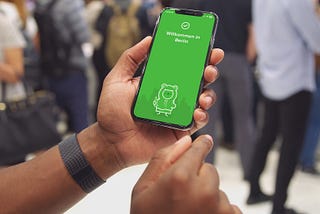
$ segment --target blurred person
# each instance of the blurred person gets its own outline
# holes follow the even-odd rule
[[[30,12],[27,4],[28,2],[24,0],[0,0],[0,7],[3,6],[4,8],[5,13],[10,16],[11,19],[21,29],[27,29],[27,32],[32,34],[35,35],[36,28],[36,24]],[[16,9],[11,8],[8,4],[8,3],[14,5]]]
[[[150,35],[152,34],[153,30],[154,27],[158,17],[160,13],[163,8],[160,2],[160,0],[142,0],[142,7],[144,7],[146,11],[149,25],[150,27]]]
[[[146,10],[149,26],[150,26],[149,35],[152,35],[154,31],[155,25],[156,27],[156,22],[158,19],[159,15],[160,15],[162,10],[166,7],[170,7],[172,2],[173,1],[167,0],[143,0],[142,2],[142,6],[147,9]]]
[[[162,8],[169,7],[171,6],[172,2],[171,0],[159,0],[157,1],[161,4]]]
[[[223,104],[222,105],[221,120],[220,122],[222,123],[221,127],[222,129],[221,134],[224,136],[221,136],[221,141],[220,139],[219,146],[221,146],[223,148],[230,150],[234,150],[235,146],[234,141],[234,135],[233,120],[231,108],[230,103],[230,98],[227,96],[229,95],[224,94]]]
[[[252,53],[253,45],[251,7],[251,0],[242,1],[226,0],[220,0],[212,1],[206,0],[202,2],[201,9],[215,12],[219,17],[219,22],[221,23],[218,27],[215,42],[215,47],[223,48],[225,51],[225,57],[223,62],[218,67],[221,72],[218,80],[211,87],[216,91],[218,99],[215,107],[209,111],[210,117],[210,121],[207,126],[198,132],[213,134],[217,137],[216,126],[216,122],[221,121],[222,117],[224,99],[229,98],[230,107],[233,119],[234,140],[235,148],[239,154],[244,178],[247,179],[250,167],[253,147],[255,142],[254,133],[254,127],[252,110],[253,94],[252,72],[250,68],[250,62],[255,57]],[[214,158],[214,153],[213,149],[206,159],[207,162],[212,163]]]
[[[162,10],[166,7],[170,7],[170,6],[172,2],[171,0],[143,0],[142,2],[142,6],[145,8],[147,15],[149,26],[149,35],[152,35],[156,24],[156,22]]]
[[[19,15],[19,11],[18,11],[16,6],[10,1],[4,0],[0,0],[0,12],[5,15],[9,18],[8,21],[11,21],[16,28],[21,29],[23,25],[23,21],[21,19]]]
[[[62,213],[105,182],[105,180],[125,168],[131,166],[149,161],[147,168],[134,187],[131,200],[131,213],[217,213],[232,214],[241,213],[237,207],[230,204],[227,197],[219,188],[219,180],[217,172],[213,165],[202,162],[204,158],[213,145],[211,136],[202,136],[193,142],[188,135],[205,125],[208,120],[206,111],[214,102],[213,92],[205,89],[199,98],[200,107],[194,111],[195,126],[188,132],[174,130],[134,121],[130,114],[131,107],[139,81],[134,75],[139,65],[145,58],[152,39],[148,37],[122,55],[114,68],[106,78],[100,99],[98,111],[98,121],[80,132],[66,139],[40,156],[25,163],[0,170],[0,201],[2,202],[1,213]],[[207,84],[213,82],[217,75],[217,71],[214,66],[222,59],[224,53],[220,50],[213,50],[209,65],[205,70],[205,79]],[[205,102],[209,98],[211,102]],[[112,101],[113,105],[109,105]]]
[[[86,22],[87,20],[90,31],[90,43],[93,47],[93,49],[97,49],[101,46],[102,38],[101,34],[95,29],[95,25],[98,17],[104,7],[105,3],[105,0],[89,0],[91,1],[86,1],[85,12]]]
[[[0,27],[1,31],[0,36],[0,103],[2,99],[10,100],[14,100],[23,98],[26,96],[24,88],[20,80],[24,73],[23,64],[23,49],[25,45],[25,42],[18,28],[11,22],[9,17],[0,12]],[[6,163],[6,165],[11,165],[22,162],[26,159],[23,157],[19,157],[14,161],[10,163]]]
[[[105,1],[103,0],[87,0],[85,6],[85,16],[88,26],[90,32],[89,49],[90,53],[89,54],[89,67],[87,70],[88,83],[89,93],[89,97],[90,121],[94,121],[97,115],[95,114],[97,106],[98,95],[97,91],[99,86],[99,92],[101,91],[101,87],[98,83],[98,73],[93,63],[93,56],[94,52],[95,52],[101,48],[102,40],[102,36],[95,28],[96,21],[99,15],[104,7]]]
[[[300,165],[301,171],[315,175],[320,175],[320,173],[316,167],[316,153],[317,149],[320,139],[320,110],[319,112],[320,106],[320,55],[316,55],[316,63],[316,89],[312,95],[312,102],[308,120],[308,123],[304,140],[304,144],[300,158]]]
[[[165,3],[163,4],[166,4],[166,2],[170,2],[170,4],[172,7],[181,8],[195,9],[199,9],[201,1],[187,0],[171,0],[173,1],[167,0],[161,0]]]
[[[320,53],[320,17],[316,14],[313,0],[300,1],[302,0],[273,0],[269,1],[255,0],[253,3],[253,17],[258,59],[257,64],[259,71],[259,83],[264,100],[264,104],[263,125],[260,136],[255,148],[252,167],[249,178],[250,188],[249,196],[247,200],[247,204],[254,204],[272,199],[272,214],[293,214],[298,212],[285,206],[287,198],[289,184],[294,174],[299,157],[303,144],[306,127],[311,101],[311,93],[315,88],[314,63],[314,53]],[[261,189],[259,181],[265,166],[268,154],[278,135],[281,135],[281,142],[275,186],[275,191],[272,198],[264,193]]]
[[[38,32],[37,25],[33,16],[31,12],[27,6],[27,2],[24,0],[0,0],[0,9],[2,13],[6,15],[19,31],[24,39],[25,43],[23,50],[23,69],[24,71],[23,78],[21,77],[24,83],[26,83],[29,90],[40,90],[43,86],[42,77],[40,72],[39,63],[38,41]],[[26,159],[23,156],[18,162],[22,162]],[[37,154],[43,151],[35,151]]]
[[[88,125],[89,113],[88,93],[86,71],[88,67],[88,60],[83,50],[84,44],[89,43],[90,35],[87,23],[85,19],[85,13],[84,2],[81,0],[37,0],[35,11],[34,11],[39,30],[40,44],[40,63],[42,71],[47,80],[49,89],[55,94],[58,105],[67,113],[68,121],[68,127],[70,132],[79,132]]]
[[[41,75],[39,67],[39,54],[37,49],[38,45],[38,39],[37,35],[38,31],[36,22],[31,12],[27,6],[27,2],[24,0],[0,0],[5,4],[10,4],[14,5],[16,10],[10,9],[6,6],[3,11],[8,16],[9,16],[12,21],[19,29],[23,36],[25,40],[26,44],[24,48],[24,80],[29,84],[27,85],[31,87],[36,90],[41,88],[42,84]],[[1,9],[1,3],[0,6]]]
[[[128,48],[145,36],[150,34],[150,29],[145,8],[141,4],[140,0],[109,0],[104,2],[104,6],[98,16],[94,25],[95,30],[100,36],[101,40],[95,49],[93,54],[92,61],[96,71],[98,79],[97,100],[98,101],[105,76],[107,75],[113,66],[116,60],[124,49]]]

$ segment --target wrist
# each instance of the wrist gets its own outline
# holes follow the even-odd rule
[[[97,123],[96,123],[81,131],[77,136],[80,147],[84,154],[84,155],[92,167],[95,171],[101,178],[105,180],[110,177],[124,168],[120,161],[117,151],[115,147],[108,139]]]

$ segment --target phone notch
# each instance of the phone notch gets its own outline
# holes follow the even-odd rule
[[[201,11],[191,10],[187,9],[189,10],[183,9],[177,9],[174,11],[178,14],[181,14],[195,16],[203,16],[203,12]]]

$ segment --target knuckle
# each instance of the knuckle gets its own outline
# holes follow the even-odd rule
[[[186,173],[186,171],[180,168],[176,168],[178,169],[174,170],[170,179],[171,184],[174,185],[178,186],[179,187],[186,187],[188,184],[190,179],[188,173]]]

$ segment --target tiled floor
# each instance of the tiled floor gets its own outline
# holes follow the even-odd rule
[[[130,209],[130,195],[133,186],[143,171],[146,165],[139,165],[122,171],[112,177],[101,187],[89,195],[65,214],[80,214],[93,213],[98,214],[102,213],[121,214],[128,214]],[[221,187],[227,194],[231,202],[238,205],[245,214],[269,214],[271,207],[270,203],[252,206],[246,206],[245,201],[248,191],[248,186],[245,182],[241,180],[241,174],[237,154],[234,152],[222,149],[219,149],[217,155],[217,167],[221,177]],[[291,183],[288,201],[288,206],[293,207],[308,214],[320,214],[320,177],[312,176],[298,171]],[[278,154],[275,150],[269,156],[267,167],[262,178],[263,184],[263,188],[267,193],[272,193],[274,185],[275,171]]]

